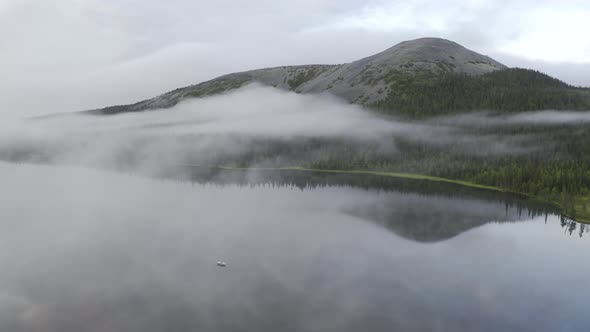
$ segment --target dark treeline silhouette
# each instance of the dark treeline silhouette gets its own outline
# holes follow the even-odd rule
[[[560,219],[560,224],[570,236],[576,234],[580,237],[580,238],[584,236],[585,233],[590,233],[590,228],[589,224],[579,223],[567,217],[562,215]],[[573,233],[577,230],[575,229],[579,229],[577,233]]]
[[[427,181],[395,177],[391,177],[368,174],[332,173],[308,171],[286,170],[268,170],[226,169],[215,167],[186,166],[191,175],[191,181],[198,183],[210,183],[224,185],[232,184],[246,186],[253,186],[266,185],[280,187],[286,186],[298,188],[302,190],[337,186],[389,192],[412,193],[424,195],[468,199],[478,199],[505,204],[507,209],[513,207],[518,209],[520,216],[526,211],[529,217],[534,217],[549,214],[559,214],[559,209],[552,205],[523,195],[507,192],[495,191],[456,184],[433,181]]]

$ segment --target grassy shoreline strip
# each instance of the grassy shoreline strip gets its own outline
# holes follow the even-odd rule
[[[484,185],[462,180],[457,180],[413,173],[375,171],[365,170],[346,170],[320,169],[308,168],[296,166],[272,168],[247,168],[223,166],[217,166],[218,169],[231,170],[236,170],[271,171],[292,171],[315,172],[341,174],[358,174],[384,176],[418,180],[433,181],[460,185],[475,188],[495,191],[499,192],[512,193],[524,196],[553,205],[559,208],[564,216],[577,222],[588,224],[590,224],[590,215],[581,217],[580,216],[573,218],[557,201],[551,201],[541,197],[493,186]]]

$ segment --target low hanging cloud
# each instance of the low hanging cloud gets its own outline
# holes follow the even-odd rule
[[[254,84],[229,94],[199,99],[188,100],[171,109],[149,112],[123,114],[112,117],[78,117],[70,124],[74,130],[83,127],[94,128],[99,131],[149,131],[155,134],[223,134],[254,135],[276,137],[311,136],[316,137],[343,137],[372,138],[397,129],[393,123],[383,121],[355,105],[350,105],[329,95],[321,96],[300,95],[272,88],[259,86]],[[57,119],[57,125],[63,128],[61,121]]]
[[[566,125],[590,122],[590,112],[530,112],[501,116],[483,113],[450,116],[422,121],[409,121],[378,115],[355,105],[349,104],[329,95],[303,95],[253,84],[223,95],[187,100],[170,109],[105,116],[76,113],[18,122],[3,122],[0,126],[0,159],[6,161],[81,165],[145,173],[149,175],[174,174],[180,165],[208,165],[217,166],[242,160],[249,166],[284,167],[335,158],[345,160],[363,154],[368,146],[379,159],[394,158],[399,155],[398,144],[402,141],[469,155],[496,156],[527,153],[545,148],[547,144],[539,144],[537,134],[504,134],[493,131],[481,132],[473,129],[482,127],[501,128],[517,125]]]
[[[481,126],[490,127],[508,127],[516,125],[538,126],[565,125],[580,125],[590,123],[590,111],[567,111],[543,110],[541,111],[530,111],[518,113],[505,114],[483,113],[479,112],[477,113],[463,114],[455,116],[440,117],[428,122],[443,125],[465,127]]]
[[[264,144],[282,144],[309,139],[333,140],[340,142],[362,142],[383,146],[384,151],[394,151],[391,134],[403,135],[411,133],[419,125],[411,125],[393,121],[386,121],[354,105],[347,104],[330,96],[307,96],[256,85],[251,85],[228,94],[200,99],[188,100],[170,109],[110,116],[100,116],[81,114],[62,115],[14,124],[4,124],[0,140],[0,158],[9,161],[80,164],[116,168],[122,165],[131,165],[135,169],[158,169],[185,163],[219,164],[226,160],[264,149]]]

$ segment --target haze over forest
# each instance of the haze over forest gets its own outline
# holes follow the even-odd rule
[[[585,264],[590,230],[590,38],[590,4],[586,1],[390,1],[386,0],[214,1],[0,0],[0,257],[0,331],[22,332],[281,331],[528,331],[535,332],[580,331],[590,325],[587,309],[589,264]]]

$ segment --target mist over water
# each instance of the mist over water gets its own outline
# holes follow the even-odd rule
[[[498,201],[447,198],[434,195],[371,191],[340,187],[302,190],[294,187],[252,187],[195,185],[75,168],[0,164],[0,227],[0,331],[152,331],[175,330],[226,331],[409,330],[495,331],[502,330],[539,331],[582,330],[589,322],[583,305],[590,294],[585,280],[590,270],[585,262],[586,238],[563,231],[556,216],[529,218]],[[459,228],[448,219],[447,227],[456,228],[453,236],[426,243],[411,241],[397,224],[406,222],[427,229],[428,214],[457,216],[457,221],[478,217],[480,225]],[[378,219],[391,211],[401,211],[388,216],[389,228]],[[382,211],[377,216],[364,214],[363,210]],[[215,265],[220,259],[229,263],[225,269]],[[432,237],[446,232],[431,228]]]
[[[380,116],[354,105],[349,105],[329,96],[308,96],[255,85],[251,85],[224,95],[186,101],[170,109],[103,117],[80,114],[73,114],[23,121],[9,121],[0,125],[0,160],[15,162],[82,165],[152,175],[178,173],[178,165],[189,164],[220,165],[231,161],[249,159],[263,152],[269,154],[268,159],[250,160],[252,166],[295,166],[305,162],[323,161],[339,145],[339,155],[352,154],[346,147],[362,151],[368,146],[374,147],[376,156],[392,158],[399,154],[398,144],[405,142],[476,156],[496,156],[524,154],[542,150],[553,143],[539,140],[539,133],[505,135],[495,132],[479,132],[478,128],[509,128],[515,125],[572,125],[586,122],[590,117],[588,112],[530,112],[507,116],[478,113],[419,121],[410,121]],[[298,146],[293,154],[278,153],[277,147],[289,146]],[[323,147],[312,140],[321,140]]]
[[[384,153],[395,152],[395,147],[391,137],[392,132],[403,134],[413,130],[413,126],[385,121],[359,108],[326,96],[304,96],[271,88],[252,85],[231,94],[187,101],[171,109],[104,117],[76,114],[37,119],[6,127],[0,134],[0,159],[7,161],[66,164],[73,164],[139,171],[146,174],[163,173],[180,164],[189,163],[218,164],[228,159],[236,159],[255,150],[260,141],[281,144],[314,138],[318,139],[359,142],[380,146]]]

